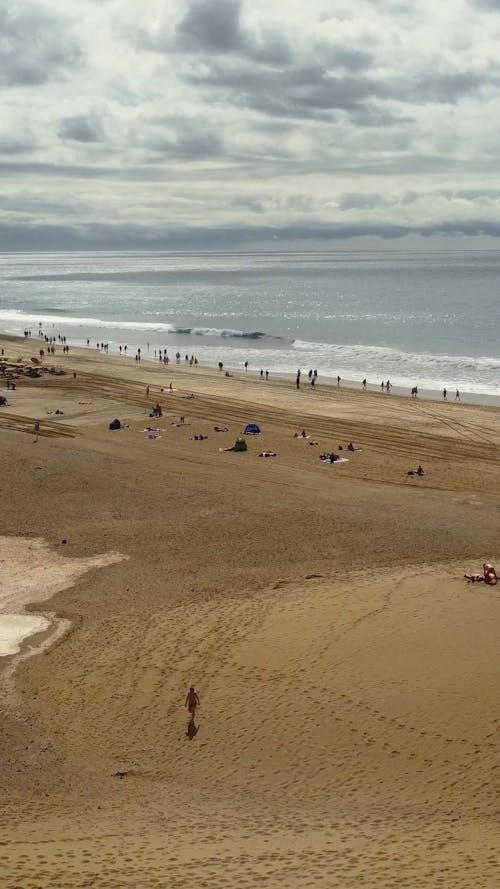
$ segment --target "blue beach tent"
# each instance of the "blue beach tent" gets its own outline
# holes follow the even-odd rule
[[[254,423],[249,423],[246,427],[244,431],[244,435],[256,435],[261,433],[261,431],[258,425]]]

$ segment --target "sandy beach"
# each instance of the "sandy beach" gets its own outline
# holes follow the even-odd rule
[[[46,640],[47,627],[21,642],[19,654],[0,658],[1,819],[0,886],[4,889],[47,887],[170,887],[360,887],[493,889],[500,881],[498,644],[500,588],[464,581],[466,571],[480,571],[484,560],[500,566],[500,409],[490,405],[439,402],[323,385],[296,390],[294,380],[262,380],[240,372],[228,377],[213,368],[157,365],[74,348],[49,360],[65,375],[19,376],[12,392],[0,376],[0,392],[10,402],[0,408],[1,522],[0,611],[22,614],[63,622],[63,631]],[[39,343],[0,336],[6,360],[27,367]],[[192,683],[202,700],[192,733],[183,700]],[[228,451],[249,422],[259,423],[261,435],[247,437],[247,452]],[[343,464],[322,463],[319,455],[333,451],[348,458]],[[150,418],[151,405],[159,402],[163,416]],[[424,477],[406,474],[421,463]],[[108,430],[115,416],[124,428]]]

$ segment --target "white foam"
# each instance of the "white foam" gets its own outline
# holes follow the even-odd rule
[[[72,586],[82,574],[94,568],[108,566],[128,557],[114,552],[81,558],[68,558],[53,550],[45,540],[10,537],[0,537],[0,657],[18,653],[23,641],[30,636],[48,630],[53,622],[44,614],[25,614],[25,606],[31,603],[37,603],[50,598],[57,592]]]
[[[125,321],[118,319],[106,319],[91,317],[87,317],[29,312],[13,309],[0,310],[0,320],[7,328],[14,323],[19,330],[27,325],[42,323],[42,328],[52,329],[56,326],[67,328],[76,327],[88,328],[151,331],[157,331],[165,333],[175,332],[175,326],[169,323],[157,322]]]

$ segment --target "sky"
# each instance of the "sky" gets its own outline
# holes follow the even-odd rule
[[[452,243],[496,244],[500,234],[499,116],[500,112],[500,0],[399,0],[158,0],[4,0],[0,7],[0,250],[129,249],[310,249],[362,244],[402,245]]]

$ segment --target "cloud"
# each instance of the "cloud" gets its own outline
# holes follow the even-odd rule
[[[4,134],[0,135],[0,155],[10,156],[28,154],[32,152],[36,147],[36,141],[33,134],[19,133],[10,135]]]
[[[482,9],[493,11],[500,11],[500,0],[472,0],[473,5],[478,7]]]
[[[500,221],[466,220],[436,224],[430,223],[422,227],[384,223],[355,224],[340,226],[315,226],[305,227],[300,225],[277,228],[262,226],[252,228],[236,227],[227,228],[214,226],[208,229],[174,227],[154,230],[148,227],[97,224],[87,227],[79,225],[32,225],[0,222],[0,241],[5,251],[62,250],[100,250],[105,243],[110,250],[157,250],[244,249],[250,249],[274,243],[284,249],[294,244],[310,245],[313,249],[318,245],[327,246],[362,238],[372,238],[394,242],[413,236],[451,239],[476,238],[500,238]]]
[[[231,52],[241,48],[242,44],[242,38],[240,28],[241,3],[236,0],[192,0],[186,13],[178,25],[176,31],[179,49],[214,52]]]
[[[58,129],[58,134],[62,139],[73,140],[78,142],[87,143],[100,142],[104,140],[104,130],[100,119],[93,116],[76,115],[62,120]]]
[[[63,21],[54,17],[35,7],[27,6],[24,10],[21,5],[0,7],[0,84],[7,86],[19,85],[24,86],[36,85],[64,75],[65,69],[76,65],[80,58],[80,51],[68,32]]]
[[[497,48],[500,22],[493,14],[500,6],[492,0],[437,5],[432,0],[367,2],[307,0],[166,0],[143,3],[139,17],[133,4],[92,0],[17,0],[0,8],[0,83],[3,87],[0,145],[0,185],[3,197],[1,248],[6,244],[58,244],[86,245],[181,244],[254,244],[276,235],[278,242],[353,237],[355,233],[394,238],[420,232],[493,231],[500,214],[498,191],[498,119],[500,112],[500,65]]]

